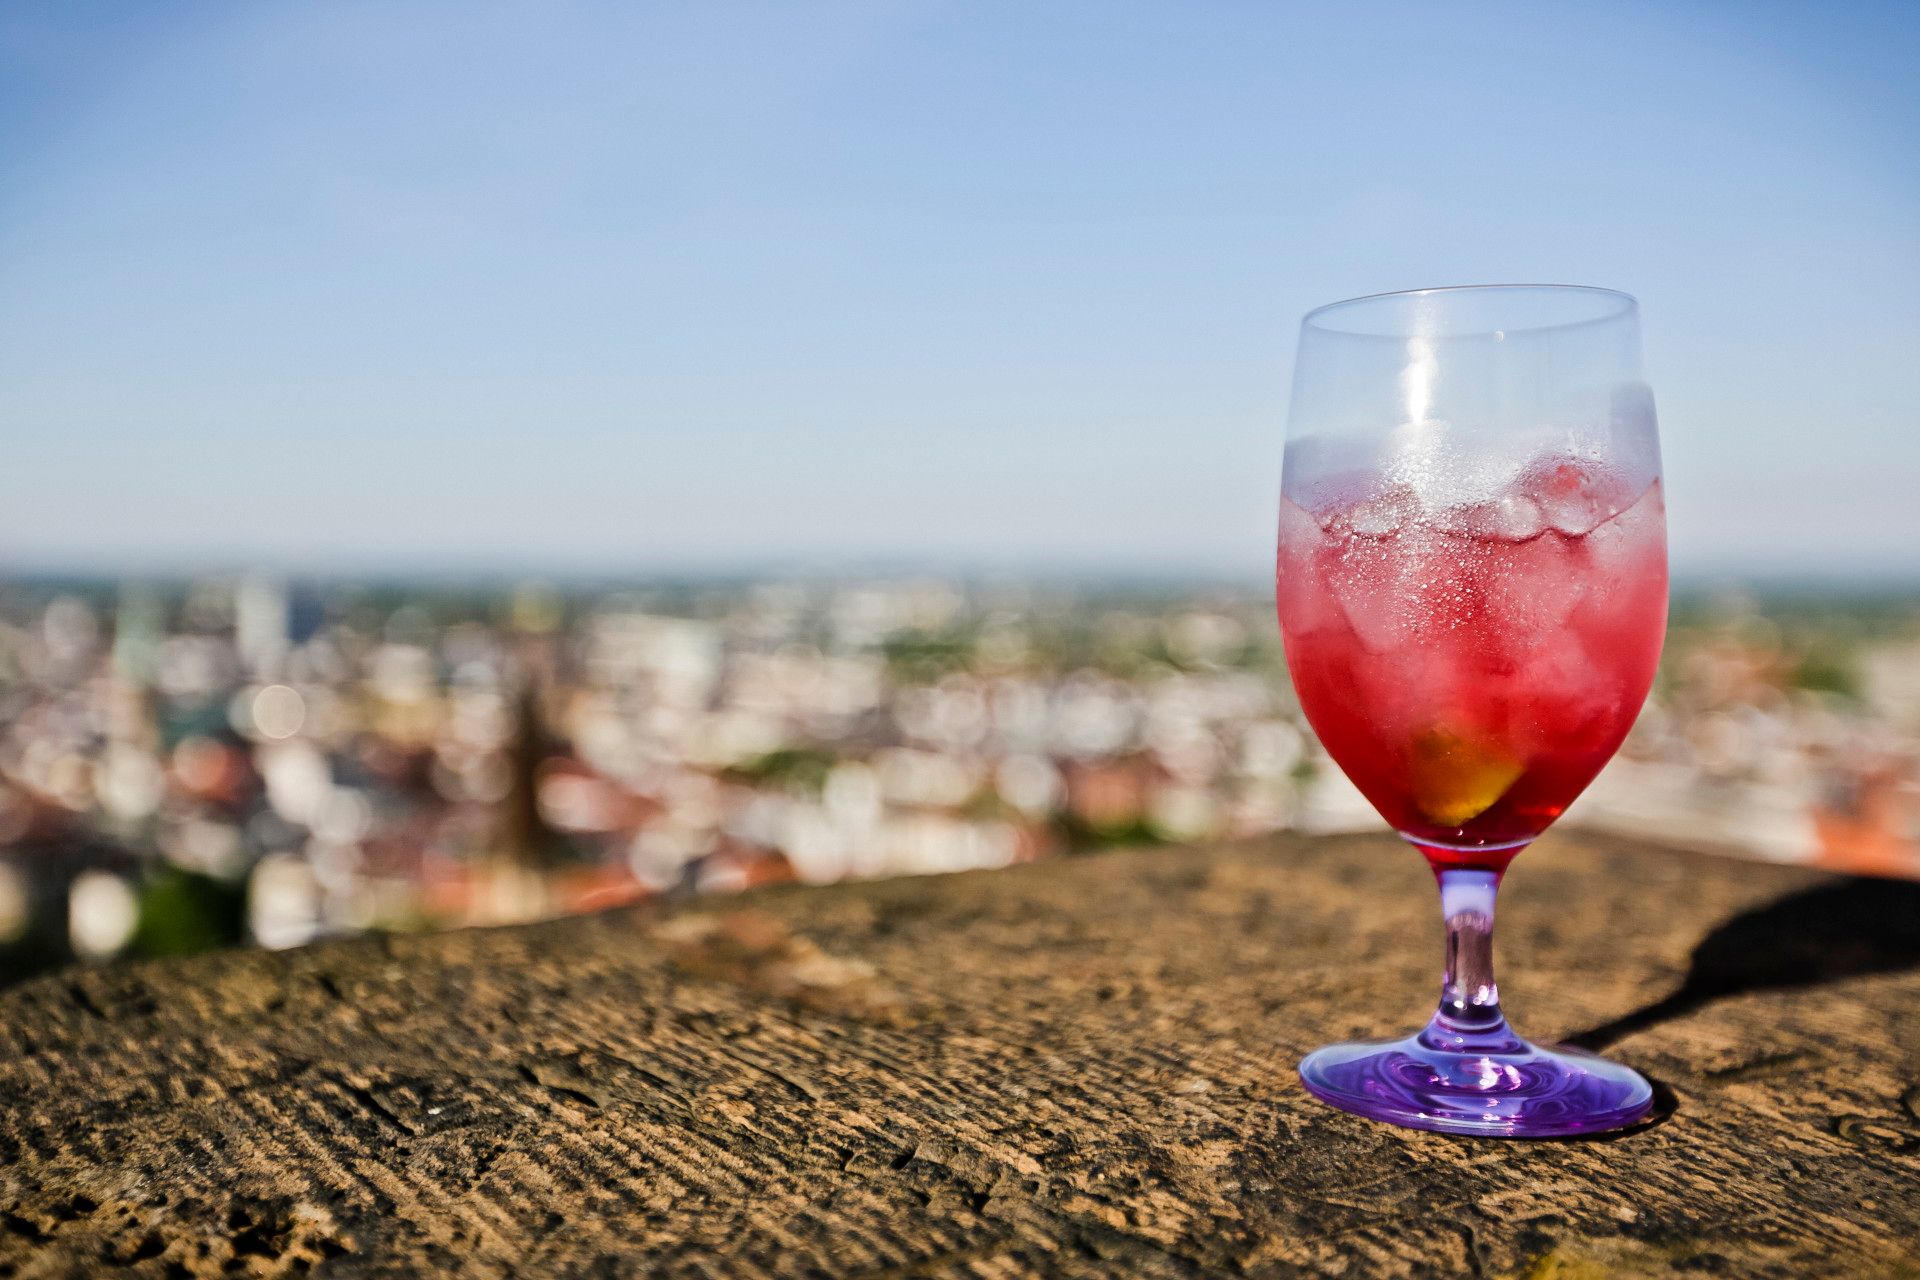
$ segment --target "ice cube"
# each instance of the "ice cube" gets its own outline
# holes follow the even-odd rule
[[[1601,464],[1564,455],[1546,455],[1529,464],[1508,492],[1527,496],[1537,505],[1547,525],[1570,536],[1584,535],[1623,509],[1634,495],[1628,493],[1619,473]]]
[[[1538,536],[1547,526],[1545,514],[1538,503],[1524,492],[1508,491],[1487,502],[1452,508],[1446,514],[1443,522],[1446,528],[1470,537],[1486,538],[1508,542],[1517,542]]]
[[[1522,648],[1552,640],[1588,591],[1591,576],[1580,543],[1550,528],[1529,539],[1492,546],[1477,563],[1476,583],[1488,615],[1497,621],[1509,639]]]
[[[1367,537],[1382,537],[1412,524],[1420,514],[1419,499],[1411,487],[1396,485],[1372,496],[1346,510],[1337,522],[1354,533]]]
[[[1280,503],[1279,544],[1284,555],[1292,556],[1307,553],[1323,539],[1323,529],[1314,515],[1288,497],[1283,496]]]
[[[1381,469],[1389,483],[1410,488],[1425,509],[1436,514],[1449,508],[1475,506],[1493,499],[1515,474],[1525,452],[1510,453],[1505,449],[1490,449],[1473,431],[1460,429],[1444,421],[1432,420],[1402,426],[1391,433]]]
[[[1660,578],[1665,566],[1664,509],[1659,483],[1655,480],[1639,498],[1624,510],[1589,533],[1583,540],[1600,592],[1613,592],[1635,582]]]
[[[1537,709],[1535,728],[1551,730],[1537,745],[1551,750],[1588,749],[1597,745],[1617,724],[1621,714],[1620,694],[1608,665],[1591,655],[1575,631],[1560,632],[1552,644],[1542,646],[1530,654],[1514,679],[1515,687],[1528,689]]]
[[[1382,536],[1347,535],[1329,566],[1328,580],[1350,625],[1365,648],[1377,653],[1389,652],[1426,632],[1438,635],[1460,625],[1472,608],[1473,596],[1464,579],[1466,542],[1426,525],[1413,523]]]
[[[1388,539],[1359,536],[1343,534],[1339,553],[1326,561],[1327,582],[1351,629],[1365,647],[1376,652],[1386,652],[1402,642],[1413,629],[1406,601],[1399,588],[1399,555]]]
[[[1343,625],[1343,618],[1324,581],[1325,565],[1333,559],[1336,549],[1333,537],[1324,530],[1312,514],[1285,496],[1281,502],[1279,544],[1276,565],[1276,593],[1282,625],[1290,635],[1302,635]]]

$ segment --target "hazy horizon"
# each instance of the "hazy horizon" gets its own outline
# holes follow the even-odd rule
[[[507,590],[528,585],[614,590],[663,586],[727,586],[785,582],[808,583],[930,580],[970,587],[1142,588],[1157,591],[1191,590],[1271,591],[1272,573],[1252,574],[1207,564],[1032,563],[880,558],[744,559],[703,563],[643,562],[606,564],[473,561],[360,563],[280,562],[234,557],[207,559],[19,562],[0,560],[0,592],[9,582],[20,585],[83,584],[101,587],[148,583],[183,584],[259,577],[304,585],[457,590]],[[1920,564],[1891,564],[1827,569],[1774,566],[1747,568],[1724,564],[1674,568],[1671,580],[1676,596],[1697,595],[1731,588],[1766,593],[1908,598],[1920,601]]]

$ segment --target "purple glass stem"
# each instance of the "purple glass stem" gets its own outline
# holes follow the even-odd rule
[[[1450,1029],[1465,1032],[1483,1031],[1504,1023],[1493,963],[1493,933],[1496,901],[1502,872],[1449,868],[1436,870],[1446,931],[1446,961],[1439,1007],[1435,1016]]]

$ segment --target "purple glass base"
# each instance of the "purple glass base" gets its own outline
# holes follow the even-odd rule
[[[1594,1133],[1626,1127],[1646,1117],[1653,1107],[1649,1082],[1630,1069],[1575,1049],[1542,1050],[1516,1037],[1502,1020],[1474,1030],[1460,1029],[1438,1015],[1420,1034],[1397,1041],[1339,1044],[1320,1049],[1303,1059],[1298,1070],[1304,1086],[1318,1098],[1348,1112],[1408,1127],[1450,1133],[1505,1137],[1548,1137]]]

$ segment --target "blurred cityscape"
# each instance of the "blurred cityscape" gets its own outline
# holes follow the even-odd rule
[[[1321,754],[1292,701],[1267,594],[1257,590],[985,584],[922,579],[663,583],[638,588],[397,586],[240,577],[184,582],[15,581],[0,587],[0,982],[75,959],[181,953],[245,941],[278,948],[357,930],[500,922],[595,909],[662,894],[731,892],[755,884],[987,868],[1113,844],[1185,845],[1281,830],[1374,830],[1380,821]],[[1565,821],[1654,840],[1878,874],[1920,876],[1920,594],[1719,590],[1679,595],[1659,686],[1626,748]]]

